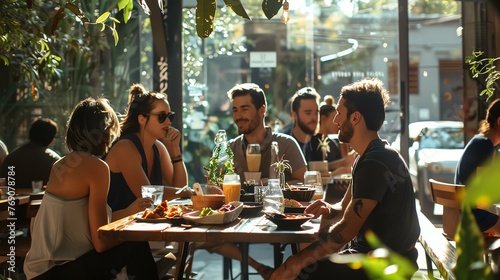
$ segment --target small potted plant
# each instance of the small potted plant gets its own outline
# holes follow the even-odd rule
[[[317,148],[319,150],[321,150],[322,154],[322,161],[311,161],[307,164],[309,164],[309,170],[314,171],[318,171],[321,173],[327,173],[328,171],[328,163],[327,159],[328,157],[328,153],[331,151],[329,146],[330,140],[327,135],[323,135],[321,139],[318,139],[319,142]]]
[[[277,161],[271,165],[275,171],[278,175],[280,180],[280,185],[281,189],[287,189],[285,171],[287,171],[292,172],[292,168],[288,160],[284,160],[284,154],[280,159],[279,156]]]

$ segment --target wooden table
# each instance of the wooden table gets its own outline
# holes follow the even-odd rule
[[[135,220],[136,214],[130,216],[101,227],[98,232],[104,236],[121,239],[127,241],[178,241],[182,247],[181,254],[181,265],[176,270],[176,279],[183,279],[184,266],[187,255],[188,247],[191,242],[214,242],[223,243],[227,242],[238,243],[243,257],[241,264],[241,276],[243,280],[248,280],[248,248],[250,243],[308,243],[316,240],[320,224],[309,221],[304,224],[300,230],[278,230],[274,224],[263,216],[244,218],[240,217],[231,223],[223,225],[198,225],[190,228],[186,228],[179,226],[173,226],[167,223],[140,223]]]

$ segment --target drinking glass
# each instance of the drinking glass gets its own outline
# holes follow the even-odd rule
[[[222,185],[226,204],[233,201],[239,201],[240,199],[241,182],[238,174],[232,174],[228,175],[224,175],[224,180]]]
[[[143,198],[152,198],[153,202],[152,208],[156,207],[156,206],[161,204],[163,200],[164,186],[162,185],[145,185],[141,187],[141,193]]]
[[[254,186],[254,198],[256,203],[263,204],[264,195],[265,195],[269,187],[267,186],[262,186],[258,185],[260,186]]]
[[[314,197],[322,197],[323,193],[323,188],[322,184],[321,173],[318,171],[306,171],[304,174],[304,185],[306,186],[315,188],[315,193]]]
[[[269,212],[275,212],[284,213],[284,200],[283,193],[281,189],[279,179],[268,179],[268,189],[264,195],[263,202],[263,210]]]
[[[32,182],[32,187],[33,193],[37,193],[42,191],[43,185],[43,181],[41,180],[35,180],[33,181]]]
[[[252,172],[256,172],[260,170],[261,154],[260,145],[258,144],[250,144],[247,146],[246,153],[246,157],[248,169],[248,171]]]

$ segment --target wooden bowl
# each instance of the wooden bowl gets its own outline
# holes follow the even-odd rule
[[[203,196],[191,196],[191,200],[193,204],[193,209],[196,210],[200,210],[204,208],[205,207],[210,207],[213,209],[217,209],[221,207],[224,203],[224,195],[205,195]]]

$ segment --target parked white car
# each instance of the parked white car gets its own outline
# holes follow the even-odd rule
[[[433,179],[444,182],[453,183],[455,170],[458,162],[463,152],[464,146],[463,122],[457,121],[424,121],[409,124],[410,147],[409,148],[409,170],[414,188],[421,207],[421,211],[428,217],[432,217],[434,210],[428,179]],[[399,137],[392,145],[399,148]]]

